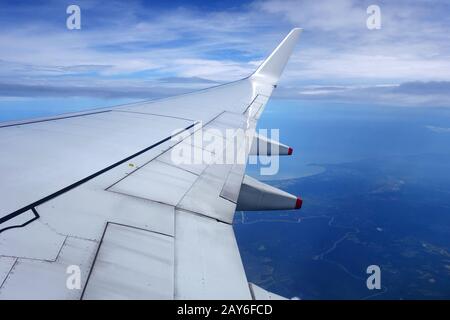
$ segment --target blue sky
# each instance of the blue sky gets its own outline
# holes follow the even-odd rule
[[[98,100],[126,101],[162,97],[241,78],[250,74],[292,27],[304,27],[304,33],[274,97],[306,101],[357,103],[396,106],[450,106],[450,3],[446,1],[400,1],[367,1],[345,0],[308,1],[296,0],[212,1],[179,1],[0,1],[0,105],[20,105],[23,109],[38,99],[52,99],[66,103],[91,102],[98,104]],[[382,26],[380,30],[368,30],[366,26],[366,7],[375,3],[381,7]],[[81,9],[81,30],[67,30],[66,25],[66,9],[69,4],[78,4]]]

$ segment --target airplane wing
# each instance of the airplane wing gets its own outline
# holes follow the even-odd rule
[[[281,298],[247,281],[232,226],[235,210],[293,209],[302,206],[299,198],[245,176],[245,167],[249,155],[285,155],[293,153],[291,148],[256,134],[256,124],[300,35],[301,29],[293,29],[273,52],[251,76],[235,82],[175,97],[32,120],[0,123],[0,299],[246,299]]]

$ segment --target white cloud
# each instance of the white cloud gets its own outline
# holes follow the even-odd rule
[[[315,100],[323,101],[347,103],[356,103],[364,105],[382,105],[406,107],[450,107],[450,82],[407,82],[409,83],[395,84],[355,85],[346,85],[342,86],[330,85],[304,86],[295,86],[279,87],[275,92],[275,97],[287,99]]]
[[[427,125],[426,128],[436,133],[450,133],[450,128],[444,127],[440,127],[429,125]]]
[[[419,1],[384,2],[380,4],[382,15],[382,29],[369,31],[366,27],[366,8],[372,2],[351,0],[329,0],[317,1],[295,0],[267,0],[256,3],[256,7],[268,13],[275,14],[294,25],[304,27],[305,31],[302,40],[301,49],[296,52],[290,70],[290,80],[299,79],[301,74],[306,79],[334,78],[339,81],[345,79],[368,81],[376,80],[381,81],[395,79],[399,82],[417,80],[450,80],[450,37],[448,31],[450,24],[438,5],[434,8],[425,2]]]
[[[396,91],[391,88],[380,88],[382,84],[397,84],[414,81],[450,81],[450,47],[449,24],[438,2],[433,7],[422,1],[385,2],[381,4],[382,16],[382,30],[368,31],[365,25],[367,1],[345,0],[308,1],[304,0],[256,0],[253,4],[229,11],[205,11],[181,8],[155,11],[138,3],[111,2],[95,16],[95,24],[86,22],[78,32],[69,31],[62,27],[57,27],[44,20],[22,20],[13,25],[3,26],[0,36],[0,83],[33,87],[46,85],[50,88],[77,86],[97,86],[100,91],[122,86],[131,88],[144,87],[151,83],[154,88],[171,87],[179,90],[181,86],[192,87],[193,81],[180,81],[175,85],[169,81],[157,82],[157,78],[175,79],[199,77],[218,82],[234,80],[249,75],[292,26],[300,26],[306,29],[283,77],[277,95],[309,99],[360,99],[365,96],[372,101],[418,105],[433,103],[450,105],[449,95],[439,93],[417,95],[410,91]],[[81,10],[99,10],[96,2],[81,2]],[[312,84],[330,84],[319,89],[305,84]],[[46,8],[42,14],[50,16],[56,13]],[[35,8],[29,8],[29,16],[36,16]],[[83,19],[93,19],[88,15]]]
[[[297,0],[271,0],[267,1],[256,2],[254,6],[264,12],[271,14],[279,14],[283,16],[292,23],[297,25],[306,29],[318,29],[324,31],[333,31],[339,29],[344,29],[365,28],[366,7],[355,1],[347,0],[331,0],[319,1]]]

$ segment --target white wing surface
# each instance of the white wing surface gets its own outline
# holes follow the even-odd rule
[[[247,282],[232,226],[233,217],[237,207],[248,210],[268,209],[299,208],[301,200],[280,190],[271,188],[244,175],[248,154],[261,154],[261,149],[254,147],[257,140],[278,146],[274,153],[290,154],[292,149],[255,135],[256,124],[299,37],[301,29],[293,29],[253,75],[242,80],[200,91],[171,98],[26,121],[0,123],[0,299],[243,299],[279,297]],[[227,157],[230,146],[244,161],[218,161]],[[197,161],[195,155],[201,155],[201,161]]]

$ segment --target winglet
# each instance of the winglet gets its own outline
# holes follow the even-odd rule
[[[281,75],[288,60],[291,55],[301,33],[304,30],[300,28],[293,28],[290,32],[284,39],[270,55],[259,67],[251,77],[251,78],[255,79],[262,80],[271,84],[275,85],[278,81]]]

